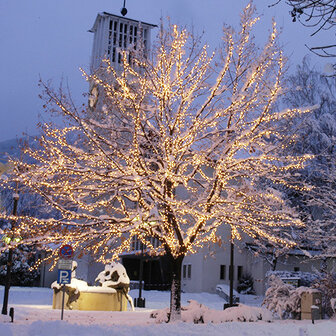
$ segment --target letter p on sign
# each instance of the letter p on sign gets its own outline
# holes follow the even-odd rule
[[[58,270],[58,278],[57,283],[60,284],[70,284],[71,282],[71,270]]]

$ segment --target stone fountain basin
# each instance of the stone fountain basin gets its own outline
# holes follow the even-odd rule
[[[87,286],[87,288],[79,290],[66,285],[64,303],[64,309],[73,310],[96,311],[127,311],[127,299],[122,289],[120,290],[111,288],[103,287]],[[61,288],[53,288],[53,302],[52,309],[62,309],[62,298],[63,292]]]

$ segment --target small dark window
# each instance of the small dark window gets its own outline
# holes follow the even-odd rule
[[[220,280],[225,280],[226,272],[226,265],[220,265]]]
[[[294,272],[299,272],[300,271],[300,267],[294,267]]]
[[[188,265],[183,265],[182,272],[182,278],[185,279],[191,279],[191,264],[186,264]]]
[[[188,267],[188,279],[191,279],[191,264],[189,264]]]
[[[237,279],[240,280],[242,276],[243,270],[243,266],[238,266],[237,269]]]

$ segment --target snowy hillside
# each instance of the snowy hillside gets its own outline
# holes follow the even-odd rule
[[[18,140],[16,139],[10,139],[12,140],[8,140],[0,142],[0,162],[4,163],[5,162],[7,161],[7,155],[17,155],[18,151]]]
[[[9,139],[11,140],[7,140],[0,142],[0,162],[4,164],[7,160],[8,156],[18,157],[20,152],[20,149],[19,149],[22,144],[23,139]],[[29,145],[33,145],[34,139],[33,137],[28,137],[23,140],[30,142],[29,143]]]

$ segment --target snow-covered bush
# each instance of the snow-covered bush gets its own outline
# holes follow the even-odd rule
[[[246,274],[242,274],[241,279],[240,277],[239,282],[237,287],[237,291],[241,294],[255,294],[255,291],[253,287],[254,285],[254,281],[252,275],[248,273],[244,273]]]
[[[319,277],[314,283],[312,287],[317,289],[321,291],[322,293],[322,309],[325,314],[330,317],[334,314],[333,307],[332,309],[331,303],[331,299],[336,298],[336,272],[332,271],[330,272],[322,272]]]
[[[190,300],[188,306],[182,307],[181,311],[182,321],[189,323],[219,323],[236,321],[237,322],[256,322],[260,320],[269,322],[273,320],[271,312],[264,308],[252,307],[241,304],[237,307],[233,307],[222,310],[217,310],[211,309],[202,304],[201,304],[194,300]],[[169,322],[169,310],[167,307],[166,309],[158,310],[151,313],[151,317],[156,319],[157,323]]]
[[[271,311],[282,319],[291,318],[296,319],[300,317],[301,307],[301,296],[303,292],[304,292],[310,289],[306,287],[300,287],[296,288],[292,285],[286,284],[279,278],[272,274],[269,278],[269,287],[265,294],[265,298],[262,304],[267,307]]]

